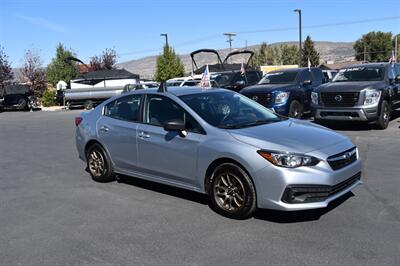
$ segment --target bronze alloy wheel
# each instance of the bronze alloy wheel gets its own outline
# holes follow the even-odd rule
[[[213,189],[214,189],[214,198],[219,207],[229,212],[234,213],[238,212],[244,206],[246,195],[245,189],[243,184],[241,180],[235,175],[231,173],[227,172],[219,175],[216,178]]]
[[[103,156],[98,150],[94,149],[89,155],[88,159],[88,163],[89,169],[92,175],[96,177],[99,177],[103,175],[106,171],[105,161]]]

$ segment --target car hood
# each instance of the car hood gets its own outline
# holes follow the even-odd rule
[[[289,84],[291,83],[287,84],[259,84],[247,87],[241,90],[240,93],[244,94],[249,93],[262,93],[274,91],[276,90],[285,91],[290,89],[298,85],[294,84]]]
[[[385,82],[383,81],[354,81],[352,82],[332,82],[326,83],[322,85],[317,88],[317,91],[329,92],[330,91],[334,92],[338,91],[342,92],[343,91],[360,91],[367,88],[378,89],[379,89],[385,86]]]
[[[282,121],[253,127],[227,130],[234,138],[242,142],[256,147],[261,149],[282,151],[300,153],[306,153],[324,148],[344,141],[348,141],[348,138],[324,127],[305,121],[294,119],[288,119]]]

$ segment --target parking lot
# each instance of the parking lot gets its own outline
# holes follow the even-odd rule
[[[196,193],[126,177],[117,182],[102,184],[92,181],[83,162],[78,159],[74,139],[74,118],[80,110],[48,112],[7,112],[0,115],[0,265],[26,264],[37,265],[79,264],[151,264],[164,265],[179,264],[258,265],[262,264],[323,265],[400,265],[400,165],[400,118],[394,119],[387,130],[375,130],[365,126],[336,126],[335,129],[350,137],[358,145],[363,161],[363,185],[336,201],[327,209],[288,213],[264,210],[258,211],[255,217],[244,221],[231,220],[214,213],[208,206],[207,198]]]

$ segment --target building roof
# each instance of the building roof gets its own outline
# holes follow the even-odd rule
[[[100,70],[88,72],[80,75],[77,79],[86,79],[84,80],[93,79],[139,79],[139,75],[138,74],[134,74],[124,69],[113,69],[109,70],[107,69],[105,70]]]

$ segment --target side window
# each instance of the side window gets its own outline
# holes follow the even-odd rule
[[[388,79],[390,80],[394,80],[396,75],[395,74],[395,70],[393,66],[388,66]]]
[[[312,70],[311,68],[313,79],[313,83],[322,83],[323,79],[323,75],[321,70],[319,69],[313,68]]]
[[[246,76],[247,78],[248,84],[255,84],[260,80],[259,75],[255,72],[246,72]]]
[[[134,122],[138,122],[140,118],[141,95],[131,95],[125,97],[119,98],[107,104],[105,107],[104,115],[112,118],[122,120]]]
[[[194,118],[189,114],[185,110],[172,100],[166,97],[158,95],[148,95],[146,103],[146,113],[145,117],[144,122],[151,125],[158,126],[162,127],[166,122],[173,120],[181,120],[186,122],[186,127],[188,131],[196,133],[203,133],[204,131]]]
[[[306,80],[312,80],[311,72],[307,69],[308,70],[303,70],[302,73],[301,78],[301,82],[304,82]]]

